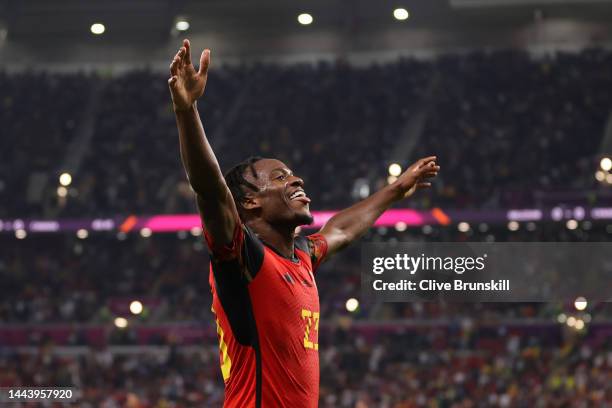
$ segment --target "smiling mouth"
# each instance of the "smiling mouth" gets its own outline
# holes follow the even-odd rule
[[[304,203],[307,204],[311,202],[310,198],[307,197],[303,189],[299,188],[290,195],[289,198],[290,201],[299,201]]]

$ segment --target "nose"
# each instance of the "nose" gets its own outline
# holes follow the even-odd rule
[[[301,178],[296,176],[292,176],[293,179],[291,180],[290,185],[293,187],[302,187],[302,189],[304,185],[304,181]]]

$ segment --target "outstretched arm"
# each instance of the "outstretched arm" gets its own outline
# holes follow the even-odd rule
[[[327,256],[331,255],[347,246],[360,237],[372,226],[382,213],[395,203],[413,194],[417,189],[428,188],[431,184],[428,179],[436,176],[440,168],[435,162],[436,156],[431,156],[419,160],[398,177],[397,181],[385,187],[369,197],[334,215],[323,227],[319,233],[325,237],[328,247]]]
[[[208,233],[215,243],[222,245],[231,243],[236,224],[239,220],[234,202],[229,189],[226,184],[214,153],[206,137],[198,112],[196,102],[204,93],[210,61],[210,50],[204,50],[201,55],[199,70],[196,71],[191,61],[190,42],[184,39],[183,45],[176,54],[170,66],[171,76],[168,81],[173,103],[179,135],[181,159],[187,175],[188,180],[196,194],[198,206],[204,224]]]

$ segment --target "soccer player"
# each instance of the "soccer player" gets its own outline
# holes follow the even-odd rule
[[[278,160],[266,158],[251,158],[235,166],[224,177],[206,136],[195,103],[204,93],[210,62],[210,50],[203,50],[197,72],[191,61],[189,40],[185,40],[170,65],[171,76],[168,80],[179,133],[181,157],[189,181],[195,193],[211,258],[209,280],[213,297],[212,309],[215,315],[219,342],[221,370],[225,385],[225,407],[248,408],[317,408],[319,393],[319,377],[318,334],[320,317],[315,272],[322,262],[357,239],[369,229],[380,215],[393,204],[412,194],[418,189],[430,186],[429,178],[436,176],[439,169],[433,156],[419,160],[410,167],[394,182],[367,198],[332,217],[319,232],[305,237],[294,234],[298,226],[310,224],[313,220],[309,207],[311,201],[304,189],[304,182],[285,164]]]

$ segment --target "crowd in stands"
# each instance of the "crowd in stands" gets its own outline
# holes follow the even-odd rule
[[[520,205],[533,200],[533,190],[582,190],[593,187],[596,183],[593,175],[597,166],[597,153],[612,106],[612,95],[607,91],[612,85],[612,53],[599,50],[586,50],[578,54],[557,53],[555,57],[532,60],[526,53],[512,51],[474,54],[469,57],[451,56],[441,58],[436,65],[437,73],[432,109],[418,151],[422,154],[433,152],[440,155],[444,164],[444,186],[436,201],[459,207],[487,207]]]
[[[367,335],[353,329],[338,328],[322,333],[320,340],[321,373],[320,384],[320,408],[507,407],[599,407],[606,408],[612,405],[612,344],[608,338],[591,334],[562,333],[559,329],[550,329],[543,335],[526,326],[521,328],[480,331],[467,328],[452,330],[443,329],[397,330]],[[223,404],[223,384],[220,371],[218,350],[211,340],[210,345],[195,347],[165,347],[161,349],[134,348],[130,349],[94,348],[83,351],[57,349],[52,345],[46,345],[35,350],[0,350],[0,386],[54,386],[73,387],[77,396],[71,406],[113,408],[215,407]],[[27,407],[43,406],[33,403]]]
[[[11,236],[2,237],[3,255],[0,259],[0,278],[2,282],[0,302],[0,321],[16,323],[56,323],[69,322],[110,324],[116,316],[129,315],[129,302],[140,299],[146,310],[137,320],[148,323],[194,321],[212,324],[210,288],[208,282],[208,251],[201,237],[181,232],[155,235],[146,239],[137,234],[115,236],[108,233],[93,233],[86,239],[63,235],[30,235],[23,242]],[[350,297],[361,299],[361,265],[360,246],[356,245],[324,264],[318,274],[322,316],[332,320],[349,314],[360,319],[416,319],[455,318],[477,315],[483,319],[510,318],[537,318],[554,319],[563,308],[558,302],[537,304],[482,304],[446,302],[421,302],[363,305],[355,314],[347,313],[345,303]],[[430,227],[426,234],[419,228],[401,232],[383,228],[374,229],[364,238],[364,242],[428,241],[432,242],[489,241],[574,241],[583,242],[608,240],[610,235],[605,225],[596,224],[570,231],[562,223],[543,225],[530,232],[526,226],[517,231],[510,231],[505,227],[494,227],[483,233],[477,227],[465,233],[450,227]],[[604,309],[609,316],[612,312],[609,307]]]
[[[40,216],[44,215],[42,209],[48,204],[50,191],[41,187],[50,182],[57,183],[57,177],[63,163],[67,147],[77,134],[77,128],[82,119],[85,105],[83,101],[88,99],[93,78],[80,74],[59,74],[26,72],[9,74],[0,70],[0,149],[2,156],[0,163],[0,217],[23,216],[31,215]]]
[[[429,207],[433,204],[460,207],[515,205],[532,201],[534,190],[565,190],[594,188],[598,149],[612,105],[612,52],[587,49],[579,53],[533,58],[521,51],[501,51],[444,56],[431,60],[404,59],[360,68],[342,62],[288,65],[262,64],[212,68],[204,98],[198,103],[205,127],[224,169],[251,155],[279,157],[304,178],[315,209],[339,208],[360,199],[354,190],[356,180],[364,179],[372,192],[386,184],[388,163],[410,138],[418,138],[414,149],[403,160],[405,164],[423,155],[436,154],[443,169],[433,194],[414,199],[411,205]],[[194,212],[193,199],[180,164],[177,134],[164,72],[136,71],[102,79],[75,74],[0,74],[3,106],[0,127],[10,137],[2,137],[2,151],[13,152],[0,166],[0,198],[0,216],[92,216],[140,213]],[[73,139],[85,108],[94,100],[93,133],[66,199],[58,199],[56,192],[58,171],[66,161],[65,147]],[[41,171],[47,184],[41,198],[34,195],[35,175]],[[422,133],[407,125],[421,115],[424,119]]]

